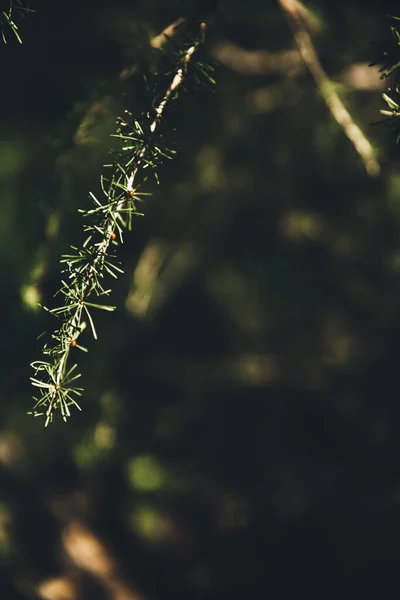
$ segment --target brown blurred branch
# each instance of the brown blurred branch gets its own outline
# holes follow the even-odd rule
[[[169,40],[174,38],[185,30],[187,25],[187,18],[181,17],[173,23],[169,25],[159,34],[151,39],[150,42],[151,47],[155,49],[161,49]]]
[[[75,566],[79,571],[88,574],[99,582],[111,600],[144,600],[144,596],[121,576],[117,562],[112,556],[106,544],[86,525],[78,521],[71,521],[65,527],[62,533],[62,546],[66,556],[71,564]],[[38,595],[44,600],[78,600],[82,597],[79,592],[79,577],[75,577],[76,581],[66,574],[62,574],[55,578],[42,581],[37,588]]]
[[[265,75],[275,73],[293,71],[300,72],[304,70],[304,65],[302,57],[298,50],[294,49],[287,50],[277,53],[259,50],[251,51],[243,48],[231,42],[226,41],[217,43],[213,49],[213,57],[222,64],[244,75]]]
[[[277,74],[296,76],[302,74],[306,67],[303,59],[298,49],[289,49],[274,53],[263,50],[248,50],[228,40],[217,42],[212,49],[212,57],[226,67],[241,74],[251,76]],[[378,92],[385,89],[385,82],[381,79],[378,67],[371,67],[366,63],[354,63],[346,67],[337,78],[352,90]]]
[[[158,51],[163,49],[166,44],[171,40],[176,38],[187,29],[188,19],[184,17],[180,17],[174,22],[170,24],[161,32],[149,40],[150,47],[154,50]],[[120,80],[124,80],[128,79],[136,74],[136,70],[133,66],[123,68],[120,72],[118,76]]]
[[[37,588],[38,595],[44,600],[80,600],[85,597],[81,592],[83,579],[82,574],[87,575],[98,582],[109,600],[147,600],[148,595],[139,590],[133,581],[131,574],[126,578],[122,572],[118,558],[114,555],[108,544],[85,521],[85,517],[91,510],[91,499],[86,491],[78,489],[60,493],[51,489],[44,492],[44,503],[60,525],[60,540],[64,558],[64,571],[58,577],[42,581]]]
[[[371,176],[376,176],[380,174],[381,170],[380,166],[375,157],[375,153],[370,143],[362,131],[355,122],[339,97],[321,64],[312,42],[311,37],[307,30],[304,18],[305,6],[298,0],[278,0],[281,6],[286,15],[293,34],[303,60],[314,79],[333,117],[342,128],[344,132],[362,159],[367,173]]]
[[[385,81],[380,78],[381,73],[378,66],[372,67],[367,63],[352,63],[342,71],[339,76],[339,80],[345,84],[345,85],[353,90],[363,92],[372,92],[377,93],[384,91],[385,87]]]
[[[107,591],[111,600],[143,600],[142,594],[124,581],[119,572],[118,564],[111,554],[108,548],[96,534],[86,525],[78,521],[71,521],[65,528],[62,534],[62,544],[65,552],[71,562],[82,571],[87,573],[98,580]]]

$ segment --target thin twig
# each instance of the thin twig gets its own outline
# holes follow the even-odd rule
[[[177,71],[171,83],[159,105],[155,109],[156,116],[150,126],[151,133],[154,133],[159,122],[163,114],[165,107],[173,92],[178,89],[182,83],[184,76],[184,68],[180,67]],[[142,151],[139,155],[134,168],[127,182],[127,191],[133,191],[133,183],[138,171],[142,164],[142,160],[149,149],[149,144],[144,147]],[[186,51],[183,62],[185,68],[188,63],[189,63],[195,51],[196,47],[197,46],[193,45]]]
[[[304,22],[304,5],[298,0],[279,0],[280,5],[286,14],[296,42],[305,64],[313,77],[333,117],[342,128],[344,132],[362,159],[367,173],[371,176],[378,176],[381,172],[381,167],[375,156],[375,152],[371,144],[360,128],[354,121],[349,112],[338,95],[322,66]]]

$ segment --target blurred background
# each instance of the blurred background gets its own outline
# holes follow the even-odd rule
[[[125,271],[112,290],[117,312],[97,315],[98,342],[85,335],[89,354],[77,356],[83,375],[82,414],[76,410],[67,424],[57,420],[45,430],[42,421],[26,414],[33,406],[29,363],[42,357],[38,335],[52,324],[36,303],[52,306],[60,281],[60,255],[83,241],[77,209],[90,206],[89,191],[97,192],[116,117],[127,107],[133,111],[149,40],[181,16],[208,18],[208,6],[186,1],[138,0],[43,0],[31,4],[37,13],[16,19],[23,44],[7,31],[8,45],[1,44],[0,147],[0,300],[3,344],[0,365],[0,599],[144,600],[241,598],[255,594],[283,600],[297,593],[319,598],[358,597],[374,590],[381,595],[393,591],[400,557],[400,159],[394,134],[378,122],[385,86],[377,67],[367,66],[380,56],[380,43],[390,44],[390,14],[400,14],[398,2],[314,0],[298,7],[304,32],[285,1],[220,0],[202,57],[215,64],[216,87],[198,89],[192,81],[166,114],[178,157],[161,167],[160,185],[142,206],[146,217],[137,219],[118,252]],[[292,31],[315,50],[310,71],[299,52]],[[335,99],[340,98],[349,113],[341,126],[334,118]]]

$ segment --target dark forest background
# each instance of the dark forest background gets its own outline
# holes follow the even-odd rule
[[[0,295],[2,346],[0,366],[0,598],[63,600],[174,600],[258,597],[285,599],[297,595],[319,598],[357,598],[373,592],[381,597],[395,590],[400,557],[400,159],[394,134],[378,122],[385,86],[376,67],[368,67],[379,55],[379,44],[390,40],[390,14],[400,14],[399,2],[316,0],[307,4],[315,49],[331,83],[371,143],[383,169],[380,176],[369,175],[359,154],[334,119],[299,54],[286,15],[276,0],[221,1],[204,50],[207,60],[216,62],[216,87],[198,90],[193,83],[167,111],[173,142],[179,150],[176,159],[162,167],[159,185],[119,252],[125,271],[115,286],[111,300],[119,310],[97,317],[99,342],[86,338],[89,354],[80,357],[84,384],[83,412],[47,427],[26,413],[33,408],[29,363],[41,357],[38,336],[49,324],[45,313],[37,308],[37,301],[51,306],[60,280],[59,256],[82,239],[77,209],[89,206],[88,191],[96,191],[116,117],[125,107],[135,111],[135,97],[148,40],[195,6],[193,2],[152,0],[39,0],[31,5],[37,12],[18,20],[23,45],[10,34],[1,46],[0,143]]]

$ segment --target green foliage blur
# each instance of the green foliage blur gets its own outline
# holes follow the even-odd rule
[[[166,116],[178,157],[161,168],[160,184],[142,206],[145,217],[137,220],[119,252],[125,273],[112,288],[116,313],[98,315],[96,343],[87,336],[88,354],[80,357],[85,392],[81,412],[44,430],[43,422],[26,415],[32,408],[29,364],[41,351],[37,336],[53,324],[37,303],[51,306],[60,281],[60,255],[82,241],[79,208],[89,207],[89,191],[97,193],[115,119],[125,108],[135,112],[141,101],[141,72],[150,52],[148,41],[181,16],[208,18],[214,3],[152,0],[42,1],[17,25],[23,44],[11,36],[0,47],[2,61],[0,107],[0,295],[3,340],[0,369],[0,598],[60,600],[206,599],[250,597],[292,598],[293,588],[312,597],[362,597],[375,581],[381,598],[392,589],[400,548],[400,408],[398,382],[400,363],[400,163],[395,134],[378,122],[388,82],[380,80],[376,46],[390,39],[390,14],[398,14],[398,2],[315,0],[306,4],[313,27],[312,40],[326,74],[354,120],[371,143],[383,170],[379,176],[369,176],[359,154],[329,111],[322,94],[300,57],[280,2],[220,0],[202,58],[216,62],[215,88],[189,88]]]

